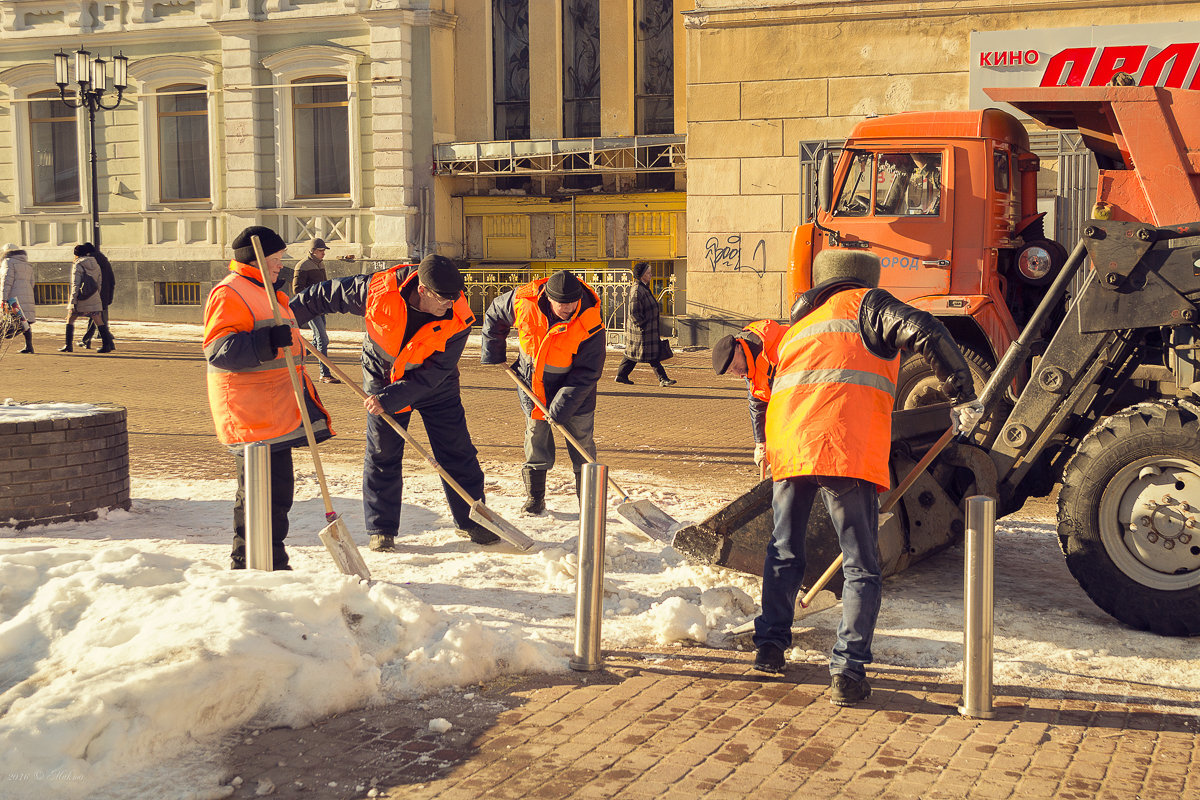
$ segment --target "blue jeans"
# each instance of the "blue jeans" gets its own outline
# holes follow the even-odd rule
[[[877,485],[858,479],[822,476],[806,476],[781,480],[773,484],[772,510],[774,517],[774,532],[768,546],[763,572],[762,613],[755,621],[754,641],[757,647],[769,643],[785,649],[791,646],[795,604],[805,572],[805,539],[812,503],[820,492],[836,531],[844,559],[843,613],[830,659],[830,672],[859,680],[865,677],[865,665],[872,662],[871,645],[881,602],[881,573],[879,561]]]
[[[327,355],[328,345],[329,341],[327,332],[325,315],[316,315],[307,323],[313,336],[312,341],[313,347],[323,355]],[[330,377],[331,374],[329,370],[324,364],[319,362],[319,375],[325,377]]]

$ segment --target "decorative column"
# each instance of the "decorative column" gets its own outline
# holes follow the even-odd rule
[[[530,135],[532,139],[554,139],[563,137],[563,27],[562,0],[529,0],[529,29]]]
[[[600,0],[601,79],[600,122],[602,136],[632,136],[635,131],[634,91],[635,81],[634,0]]]
[[[212,23],[212,27],[221,35],[222,85],[224,90],[222,119],[224,168],[221,172],[224,180],[226,240],[247,226],[259,224],[262,218],[260,208],[277,207],[277,181],[272,157],[273,145],[273,126],[272,91],[268,88],[251,89],[252,86],[270,84],[260,64],[261,54],[255,23],[248,20]]]

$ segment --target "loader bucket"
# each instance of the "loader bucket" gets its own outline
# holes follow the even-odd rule
[[[892,517],[880,527],[879,541],[883,576],[895,574],[957,541],[965,530],[961,500],[981,482],[962,464],[972,462],[957,450],[973,449],[970,445],[952,444],[913,485],[896,506]],[[681,528],[674,536],[673,547],[690,561],[722,567],[760,577],[765,553],[774,526],[771,505],[772,481],[766,479],[701,523]],[[893,433],[890,469],[893,486],[908,472],[947,428],[949,403],[893,412]],[[809,588],[840,553],[836,534],[823,502],[815,502],[810,516],[806,549],[807,563],[802,587]],[[842,578],[838,573],[828,587],[840,596]]]

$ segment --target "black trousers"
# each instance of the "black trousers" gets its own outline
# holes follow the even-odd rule
[[[270,471],[270,490],[273,566],[277,570],[288,565],[288,557],[284,545],[289,529],[288,514],[294,501],[294,478],[292,449],[288,448],[272,449],[269,457]],[[244,450],[240,449],[235,453],[237,484],[234,507],[234,535],[231,559],[235,566],[244,567],[246,556],[246,528],[245,515],[246,503]]]
[[[627,379],[638,362],[625,356],[620,364],[618,370],[618,375]],[[659,360],[654,360],[646,362],[654,369],[660,380],[667,380],[668,378],[664,368]]]

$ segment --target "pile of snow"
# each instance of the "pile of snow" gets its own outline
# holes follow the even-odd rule
[[[101,409],[97,406],[89,404],[71,403],[20,403],[11,398],[6,398],[0,406],[0,422],[13,423],[47,420],[59,418],[87,417]]]
[[[165,797],[161,780],[152,796],[123,789],[122,778],[204,749],[240,726],[298,726],[339,711],[456,686],[470,686],[504,673],[566,670],[573,643],[579,519],[569,470],[550,473],[547,515],[522,516],[523,491],[514,467],[488,465],[488,505],[538,542],[528,554],[502,544],[483,548],[455,535],[437,476],[410,464],[398,554],[362,551],[373,574],[370,584],[338,574],[316,535],[326,523],[315,477],[298,457],[297,496],[287,545],[295,572],[230,572],[228,562],[233,482],[133,479],[131,511],[112,511],[98,520],[24,529],[0,528],[0,742],[0,798]],[[1127,631],[1094,607],[1068,575],[1047,522],[1033,519],[1003,523],[997,535],[996,682],[1061,687],[1081,677],[1115,681],[1135,680],[1169,689],[1200,690],[1200,658],[1193,643]],[[757,610],[758,579],[686,562],[672,547],[646,539],[612,510],[605,551],[604,648],[653,649],[684,641],[730,646],[725,631],[752,619]],[[889,581],[875,641],[878,662],[961,674],[961,550],[951,550]],[[645,495],[681,520],[700,521],[725,503],[709,490],[678,490],[639,476],[638,485],[659,487]],[[804,619],[789,657],[822,664],[835,635],[840,606]],[[361,543],[364,530],[357,468],[326,466],[334,504]],[[189,791],[221,792],[219,772],[175,782]],[[422,719],[435,732],[450,723]]]

